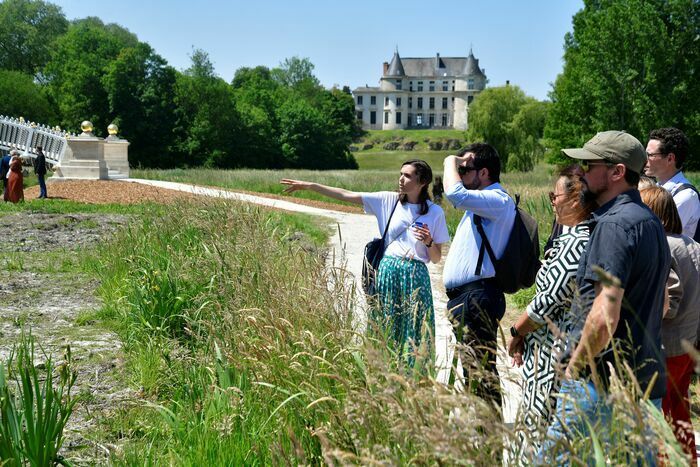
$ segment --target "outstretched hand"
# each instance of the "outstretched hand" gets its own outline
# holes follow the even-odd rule
[[[311,183],[309,182],[297,180],[289,179],[283,179],[279,182],[287,187],[282,191],[285,193],[291,193],[295,191],[306,190],[310,189]]]

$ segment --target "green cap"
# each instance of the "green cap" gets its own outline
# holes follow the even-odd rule
[[[594,137],[584,144],[583,148],[563,149],[562,152],[571,158],[583,160],[602,160],[617,164],[623,164],[631,171],[641,174],[647,161],[647,156],[645,148],[642,145],[635,137],[622,131],[606,131],[597,133]]]

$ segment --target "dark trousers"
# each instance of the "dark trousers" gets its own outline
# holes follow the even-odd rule
[[[40,189],[40,193],[39,197],[42,198],[46,198],[47,196],[47,192],[45,180],[45,174],[37,174]]]
[[[494,402],[500,409],[501,403],[501,395],[500,384],[496,367],[497,334],[499,322],[505,312],[505,298],[503,292],[490,280],[480,280],[446,291],[449,299],[447,307],[451,317],[454,332],[457,337],[457,342],[463,344],[460,354],[464,371],[465,384],[473,393],[482,398]]]

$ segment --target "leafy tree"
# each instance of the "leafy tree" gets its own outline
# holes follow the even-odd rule
[[[102,80],[108,97],[110,114],[113,122],[119,126],[121,135],[130,141],[130,162],[136,165],[166,167],[175,165],[177,161],[172,154],[174,143],[172,139],[172,132],[176,119],[174,102],[177,71],[171,67],[145,43],[140,43],[135,47],[123,48],[116,59],[107,65],[105,75]]]
[[[53,42],[67,30],[68,22],[59,6],[40,0],[6,0],[0,3],[0,69],[19,71],[31,75],[36,75],[48,62]]]
[[[546,112],[546,107],[531,97],[526,96],[524,92],[517,86],[508,86],[489,88],[481,92],[469,107],[469,128],[467,134],[467,138],[472,141],[480,140],[489,142],[498,150],[503,162],[503,167],[509,170],[531,170],[535,159],[542,150],[540,141],[542,137]]]
[[[509,150],[509,156],[507,162],[507,170],[524,171],[529,171],[533,169],[535,163],[543,158],[545,149],[542,142],[543,131],[545,126],[549,102],[542,102],[528,97],[529,101],[524,104],[508,125],[508,132],[512,135],[513,145]]]
[[[16,71],[0,70],[0,114],[16,117],[22,116],[28,121],[33,121],[44,124],[54,124],[56,121],[56,115],[54,110],[41,87],[34,82],[32,76]]]
[[[599,131],[614,129],[627,131],[645,142],[650,129],[666,126],[678,126],[688,134],[696,148],[700,143],[700,34],[700,3],[695,0],[585,0],[583,9],[573,17],[573,31],[564,38],[564,69],[557,79],[550,95],[553,103],[548,119],[545,133],[552,151],[549,158],[553,161],[561,160],[558,149],[580,145]]]
[[[57,104],[61,117],[61,125],[66,128],[75,128],[84,120],[92,120],[97,135],[106,134],[106,128],[112,121],[108,94],[103,82],[111,63],[120,53],[125,48],[138,46],[138,41],[135,36],[119,26],[113,25],[106,27],[98,18],[88,18],[71,24],[67,33],[58,39],[51,58],[44,71],[48,84],[49,94]]]
[[[184,164],[193,166],[204,165],[229,168],[239,167],[243,165],[237,157],[240,147],[238,136],[240,129],[239,116],[233,98],[233,89],[223,80],[215,75],[207,53],[201,50],[195,50],[192,56],[192,66],[178,77],[176,87],[177,123],[175,131],[178,137],[178,150],[185,156]]]

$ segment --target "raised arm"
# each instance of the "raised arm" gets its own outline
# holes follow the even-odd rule
[[[327,186],[316,183],[290,179],[283,179],[279,182],[287,187],[284,190],[285,193],[290,193],[301,190],[307,190],[314,191],[325,196],[350,203],[362,205],[363,203],[362,197],[360,193],[354,192],[340,188]]]

